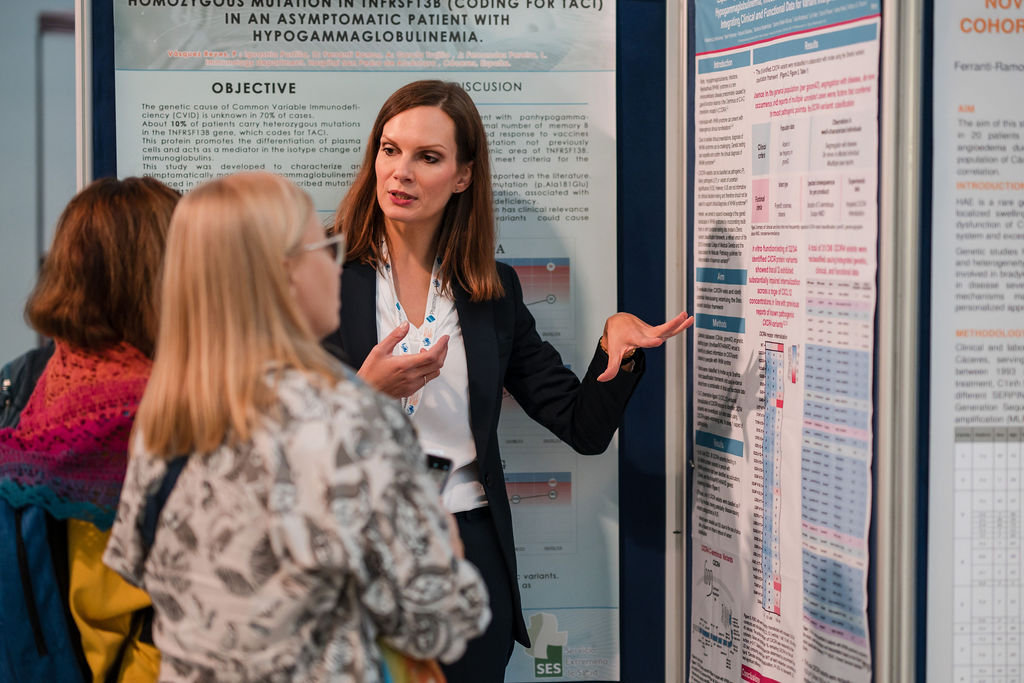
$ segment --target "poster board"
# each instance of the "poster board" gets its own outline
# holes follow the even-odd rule
[[[692,200],[696,330],[693,365],[693,496],[691,524],[689,675],[691,681],[871,680],[872,670],[867,608],[873,448],[873,366],[877,260],[878,94],[880,11],[879,2],[695,2],[694,29]]]
[[[1021,42],[1024,31],[1024,14],[1015,3],[954,0],[935,4],[933,22],[932,106],[931,287],[930,312],[931,361],[928,448],[928,550],[927,561],[926,656],[922,680],[960,683],[1019,680],[1024,673],[1022,658],[1024,545],[1024,468],[1024,206],[1024,118],[1019,95],[1024,76]]]
[[[361,158],[362,146],[378,105],[398,86],[419,78],[439,77],[460,82],[475,99],[489,130],[499,234],[498,258],[518,269],[543,336],[554,344],[570,367],[584,368],[616,292],[616,207],[616,152],[614,3],[569,0],[503,3],[499,12],[483,12],[474,1],[403,3],[339,0],[309,3],[243,1],[196,3],[119,0],[112,4],[113,122],[117,174],[153,174],[184,190],[209,177],[247,168],[264,168],[287,175],[309,191],[321,216],[328,219]],[[507,402],[500,432],[515,526],[526,619],[537,635],[531,652],[517,646],[507,680],[534,680],[541,665],[551,680],[619,680],[618,468],[615,443],[603,457],[583,459],[560,445]]]

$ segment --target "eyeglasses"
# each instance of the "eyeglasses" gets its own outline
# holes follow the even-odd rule
[[[302,251],[315,251],[322,248],[327,250],[329,254],[339,267],[344,261],[346,252],[345,245],[345,237],[343,233],[336,233],[316,242],[302,245],[298,248]]]

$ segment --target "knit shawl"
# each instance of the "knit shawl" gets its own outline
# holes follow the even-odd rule
[[[30,504],[40,505],[58,519],[74,518],[93,523],[102,530],[108,529],[113,521],[127,465],[128,442],[133,421],[150,372],[151,361],[137,349],[125,343],[97,352],[83,351],[58,342],[54,353],[40,377],[16,427],[0,430],[0,496],[15,507]]]

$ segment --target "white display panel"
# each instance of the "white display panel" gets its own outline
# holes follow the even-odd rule
[[[693,259],[696,325],[693,368],[694,474],[692,522],[690,681],[869,681],[872,677],[867,590],[874,434],[872,429],[877,248],[879,2],[761,2],[696,2],[695,15]]]
[[[952,0],[934,5],[932,234],[928,556],[926,681],[940,683],[1005,683],[1024,679],[1022,656],[1024,544],[1024,305],[1024,112],[1021,95],[1024,78],[1024,14],[1016,3]]]
[[[513,0],[498,3],[473,0],[216,0],[184,3],[155,0],[114,1],[117,164],[119,176],[152,174],[185,191],[206,178],[259,167],[288,176],[310,192],[322,217],[330,217],[358,168],[373,117],[388,95],[403,84],[423,77],[457,81],[474,97],[489,134],[499,237],[497,258],[517,268],[540,332],[580,375],[586,368],[617,298],[616,229],[615,3],[602,0]],[[619,680],[618,442],[602,457],[582,458],[530,421],[507,399],[499,434],[515,528],[524,612],[536,644],[528,651],[517,645],[506,680]]]

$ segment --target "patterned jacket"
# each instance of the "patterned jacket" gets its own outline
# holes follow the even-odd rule
[[[208,454],[192,454],[162,512],[151,554],[142,562],[140,527],[147,494],[159,486],[166,468],[164,460],[145,453],[136,441],[104,561],[130,581],[148,590],[155,606],[154,641],[163,654],[160,681],[324,681],[376,683],[379,679],[378,637],[411,656],[452,661],[462,654],[466,641],[482,632],[490,617],[485,586],[474,567],[453,555],[437,490],[426,471],[414,433],[396,403],[371,391],[351,374],[331,389],[311,384],[303,374],[290,369],[278,381],[279,407],[262,422],[247,443],[223,446]]]

